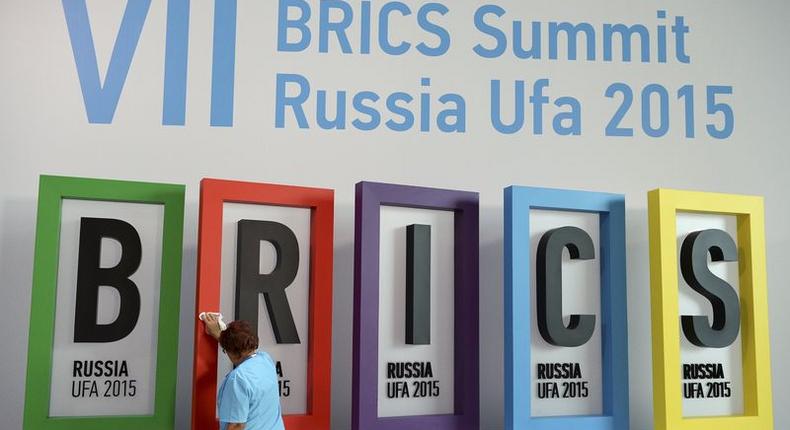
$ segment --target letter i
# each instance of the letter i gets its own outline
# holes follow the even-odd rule
[[[237,5],[237,0],[215,0],[213,48],[212,73],[211,104],[211,126],[233,126],[235,63],[236,29]]]
[[[657,41],[658,63],[666,63],[667,59],[667,29],[665,24],[659,24],[657,31]],[[662,10],[657,10],[657,18],[662,19],[666,19],[666,11]]]
[[[187,82],[188,46],[190,0],[168,0],[167,25],[165,55],[165,66],[162,125],[185,125],[186,94]]]
[[[371,32],[371,5],[370,1],[363,1],[361,5],[361,27],[360,31],[361,35],[360,50],[361,54],[370,54]]]
[[[421,111],[420,118],[420,129],[422,132],[426,132],[430,131],[430,93],[426,92],[422,92],[420,96],[420,107]],[[430,87],[431,83],[430,78],[424,77],[421,80],[421,85],[424,87]]]

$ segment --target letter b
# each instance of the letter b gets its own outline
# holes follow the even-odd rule
[[[124,221],[116,219],[94,218],[82,217],[81,222],[79,244],[77,286],[75,312],[74,341],[80,343],[94,342],[105,343],[117,341],[129,335],[135,327],[139,317],[141,302],[139,291],[136,285],[129,277],[138,270],[141,260],[141,241],[138,233],[132,225]],[[102,285],[114,288],[120,294],[120,308],[116,320],[109,324],[97,324],[99,289]],[[115,239],[120,243],[122,251],[120,260],[116,266],[111,268],[100,267],[101,243],[103,238]]]

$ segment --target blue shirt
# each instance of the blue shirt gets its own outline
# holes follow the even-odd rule
[[[270,356],[264,352],[259,352],[244,361],[226,376],[221,385],[218,394],[218,416],[222,430],[226,429],[228,423],[246,423],[245,430],[285,430],[281,415],[278,378],[275,365]]]

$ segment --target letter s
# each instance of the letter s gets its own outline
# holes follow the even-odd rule
[[[711,273],[708,267],[708,252],[713,262],[725,261],[726,262],[737,261],[738,257],[737,247],[731,237],[724,231],[716,229],[691,232],[682,242],[680,259],[682,276],[690,287],[710,301],[713,309],[713,324],[709,324],[708,317],[699,315],[683,315],[681,319],[683,332],[691,343],[700,347],[723,348],[732,344],[738,336],[740,324],[740,314],[739,297],[733,288],[727,282]]]

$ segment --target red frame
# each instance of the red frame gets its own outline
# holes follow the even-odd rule
[[[307,386],[307,413],[303,415],[288,415],[283,417],[287,430],[330,430],[332,293],[333,264],[334,190],[203,178],[201,182],[197,277],[196,312],[218,310],[220,303],[220,284],[223,208],[224,202],[311,208],[310,287]],[[218,424],[215,415],[216,410],[217,374],[217,343],[206,334],[201,323],[195,325],[194,341],[192,430],[217,430]]]

